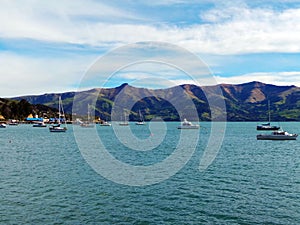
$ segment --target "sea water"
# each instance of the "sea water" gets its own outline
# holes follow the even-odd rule
[[[177,130],[178,123],[166,123],[166,132],[162,142],[152,150],[144,151],[133,150],[117,139],[113,127],[101,127],[97,124],[95,130],[82,127],[84,136],[96,131],[103,142],[106,149],[119,161],[136,166],[149,166],[162,161],[174,152],[181,132],[199,132],[199,141],[189,161],[176,173],[163,181],[149,185],[130,186],[118,183],[105,178],[95,171],[87,162],[77,144],[71,124],[66,133],[50,133],[48,128],[34,128],[30,125],[10,126],[0,131],[0,224],[208,224],[300,224],[300,141],[256,141],[256,123],[244,122],[227,123],[226,130],[218,131],[226,133],[220,149],[211,165],[203,171],[199,171],[199,164],[210,134],[211,123],[202,122],[200,130]],[[145,126],[137,126],[133,123],[128,127],[138,139],[149,140],[159,134]],[[300,133],[300,123],[280,123],[282,127],[291,133]]]

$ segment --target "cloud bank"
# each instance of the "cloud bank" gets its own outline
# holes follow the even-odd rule
[[[84,1],[80,0],[71,1],[63,0],[58,3],[49,1],[18,0],[14,1],[2,1],[0,9],[0,50],[1,68],[0,73],[2,81],[6,83],[5,88],[1,89],[0,96],[11,96],[23,94],[28,94],[74,88],[89,66],[98,56],[103,55],[108,51],[124,44],[148,41],[160,41],[178,45],[198,55],[204,56],[205,61],[205,55],[220,55],[218,62],[210,61],[211,70],[225,66],[227,56],[238,55],[275,53],[293,53],[299,55],[300,51],[300,8],[299,1],[268,1],[264,2],[254,1],[248,4],[244,1],[199,1],[193,2],[181,0],[167,0],[150,4],[139,1],[135,3],[130,1],[105,3],[91,0]],[[217,78],[219,82],[233,83],[257,80],[264,82],[278,84],[295,84],[300,86],[299,77],[300,66],[289,69],[285,68],[274,72],[271,67],[269,72],[263,71],[249,72],[246,67],[237,74],[229,76],[219,71]],[[170,21],[168,16],[178,5],[190,10],[196,19],[189,21],[184,13],[175,15],[178,22]],[[24,83],[13,90],[11,82],[24,80]],[[184,77],[173,77],[178,81],[185,81]],[[35,44],[29,47],[28,43],[39,43],[38,50]],[[22,46],[12,48],[16,42]],[[52,84],[51,80],[60,80],[60,82]],[[55,53],[49,51],[49,46]],[[286,7],[279,7],[280,3]],[[161,12],[155,15],[155,11]],[[134,73],[126,77],[132,77]]]

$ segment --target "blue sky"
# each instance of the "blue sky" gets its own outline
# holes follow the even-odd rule
[[[10,1],[2,0],[0,10],[0,63],[1,83],[0,96],[5,97],[43,93],[72,91],[76,90],[81,83],[83,78],[92,65],[108,53],[128,44],[150,41],[169,43],[187,50],[196,55],[209,67],[217,83],[229,83],[234,84],[247,82],[255,80],[278,85],[300,85],[300,1],[287,0],[269,1],[246,1],[241,0],[233,1],[214,1],[208,0],[196,1],[174,0],[150,1],[139,1],[127,0],[123,1],[63,0],[58,3],[51,1],[20,0]],[[141,79],[149,81],[151,76],[165,79],[173,84],[194,83],[187,79],[182,72],[147,64],[143,66],[133,66],[120,71],[110,82],[106,82],[105,87],[117,86],[125,82],[157,88],[164,87],[163,82],[137,82]],[[99,76],[85,85],[86,88],[101,86],[103,82],[109,75],[99,71]],[[201,85],[206,85],[204,81]]]

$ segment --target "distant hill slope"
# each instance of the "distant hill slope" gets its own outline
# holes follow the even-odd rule
[[[181,102],[184,111],[188,112],[188,108],[184,109],[186,99],[176,93],[181,90],[185,90],[186,98],[192,99],[197,109],[200,120],[209,121],[211,111],[205,94],[211,95],[218,99],[224,99],[226,105],[227,115],[227,120],[232,121],[266,121],[268,117],[268,101],[271,101],[271,113],[273,121],[300,121],[300,88],[295,86],[279,86],[257,82],[252,82],[238,85],[224,84],[217,85],[223,91],[223,96],[214,93],[216,86],[205,86],[201,87],[193,85],[187,84],[165,89],[160,89],[156,90],[143,88],[138,88],[125,84],[115,88],[92,89],[87,91],[78,92],[77,95],[81,100],[82,107],[91,101],[95,94],[98,98],[95,109],[95,114],[101,118],[109,120],[112,107],[116,97],[122,90],[122,97],[124,102],[135,102],[134,106],[130,109],[125,109],[130,116],[130,120],[136,120],[138,116],[138,110],[141,110],[147,121],[154,117],[159,116],[166,120],[179,120],[178,112],[175,109],[166,99],[171,99],[177,102]],[[60,94],[63,101],[65,112],[72,113],[73,99],[76,92],[68,92],[59,94],[47,94],[35,96],[25,96],[13,98],[17,100],[25,99],[32,104],[42,104],[51,107],[57,107],[57,99]],[[150,96],[142,99],[136,97],[141,95]]]
[[[58,111],[54,108],[48,107],[44,105],[40,104],[30,104],[27,100],[23,99],[17,100],[6,99],[0,98],[0,115],[6,120],[10,119],[14,119],[22,121],[26,119],[29,114],[38,115],[38,116],[42,116],[46,115],[50,117],[55,117]]]

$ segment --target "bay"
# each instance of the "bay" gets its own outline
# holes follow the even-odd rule
[[[192,157],[180,171],[168,179],[153,185],[143,186],[129,186],[115,183],[104,178],[93,170],[83,157],[75,139],[72,127],[65,133],[50,133],[48,129],[34,128],[30,125],[11,126],[0,131],[0,224],[7,224],[259,224],[300,224],[300,154],[299,141],[256,141],[256,122],[228,122],[222,146],[212,164],[205,170],[201,172],[198,167],[209,137],[211,124],[207,122],[201,122],[199,142]],[[167,131],[162,143],[150,151],[138,151],[132,150],[117,139],[112,128],[96,126],[96,129],[105,146],[116,159],[132,165],[151,165],[163,160],[174,151],[180,132],[198,132],[197,130],[181,131],[175,128],[179,123],[166,123]],[[131,131],[141,140],[160,134],[149,130],[148,126],[137,126],[130,124]],[[300,123],[296,122],[279,123],[285,129],[291,133],[300,133]],[[83,131],[87,137],[92,130],[87,129]]]

